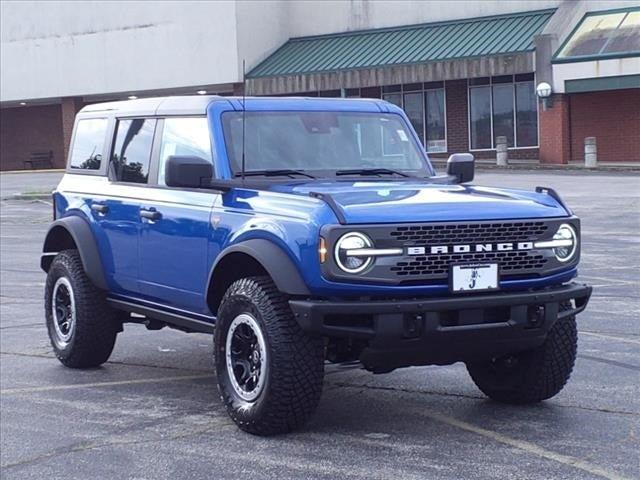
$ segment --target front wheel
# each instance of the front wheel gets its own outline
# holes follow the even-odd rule
[[[324,345],[321,338],[305,334],[294,319],[285,298],[277,289],[269,277],[251,277],[236,281],[228,289],[219,308],[214,338],[215,363],[219,390],[224,404],[233,421],[243,430],[256,435],[270,435],[288,432],[302,426],[315,411],[321,395],[324,370]]]
[[[530,404],[551,398],[560,392],[570,377],[575,361],[577,350],[577,330],[575,316],[558,319],[550,330],[544,344],[531,350],[490,360],[486,362],[467,364],[467,368],[473,380],[480,390],[493,400],[510,404]],[[563,309],[569,308],[565,305]]]

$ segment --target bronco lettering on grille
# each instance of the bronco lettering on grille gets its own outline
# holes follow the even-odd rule
[[[449,245],[417,246],[407,247],[407,255],[424,255],[429,254],[433,255],[453,253],[487,252],[496,251],[533,250],[533,242],[507,242],[505,243],[499,243],[469,244]]]

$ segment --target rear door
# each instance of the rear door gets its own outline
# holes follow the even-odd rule
[[[140,208],[148,193],[148,187],[152,146],[157,121],[153,118],[121,118],[116,121],[115,132],[110,152],[109,172],[109,184],[104,197],[94,199],[91,208],[94,219],[101,228],[103,237],[107,244],[102,250],[105,270],[115,292],[123,294],[136,294],[140,293],[139,276],[139,235],[142,224],[140,213]]]
[[[142,292],[148,300],[176,308],[203,314],[208,314],[205,297],[205,292],[208,276],[208,245],[211,233],[210,220],[213,205],[219,200],[219,193],[211,190],[197,189],[182,189],[166,187],[164,167],[167,157],[171,155],[188,155],[200,157],[212,162],[211,143],[207,118],[203,117],[171,117],[159,120],[154,151],[153,181],[147,197],[140,207],[143,215],[139,240],[140,258],[140,281]]]

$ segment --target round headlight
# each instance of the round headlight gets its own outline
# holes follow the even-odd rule
[[[562,243],[562,245],[554,248],[553,251],[558,261],[563,262],[567,262],[573,258],[577,250],[578,241],[576,233],[573,227],[567,224],[562,224],[554,235],[553,240],[559,243]]]
[[[342,236],[335,245],[335,260],[338,266],[344,271],[351,274],[359,273],[365,270],[372,262],[374,258],[360,255],[353,255],[354,250],[364,249],[372,247],[372,241],[364,234],[357,232],[351,232]]]

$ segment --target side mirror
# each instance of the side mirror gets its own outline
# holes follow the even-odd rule
[[[173,155],[168,157],[165,166],[165,181],[166,185],[171,187],[194,188],[199,188],[209,183],[213,176],[213,167],[211,162],[200,157],[194,156],[189,156]]]
[[[456,154],[452,154],[447,161],[447,174],[455,177],[458,183],[463,183],[472,181],[474,177],[475,162],[473,154],[467,153],[460,153]]]

